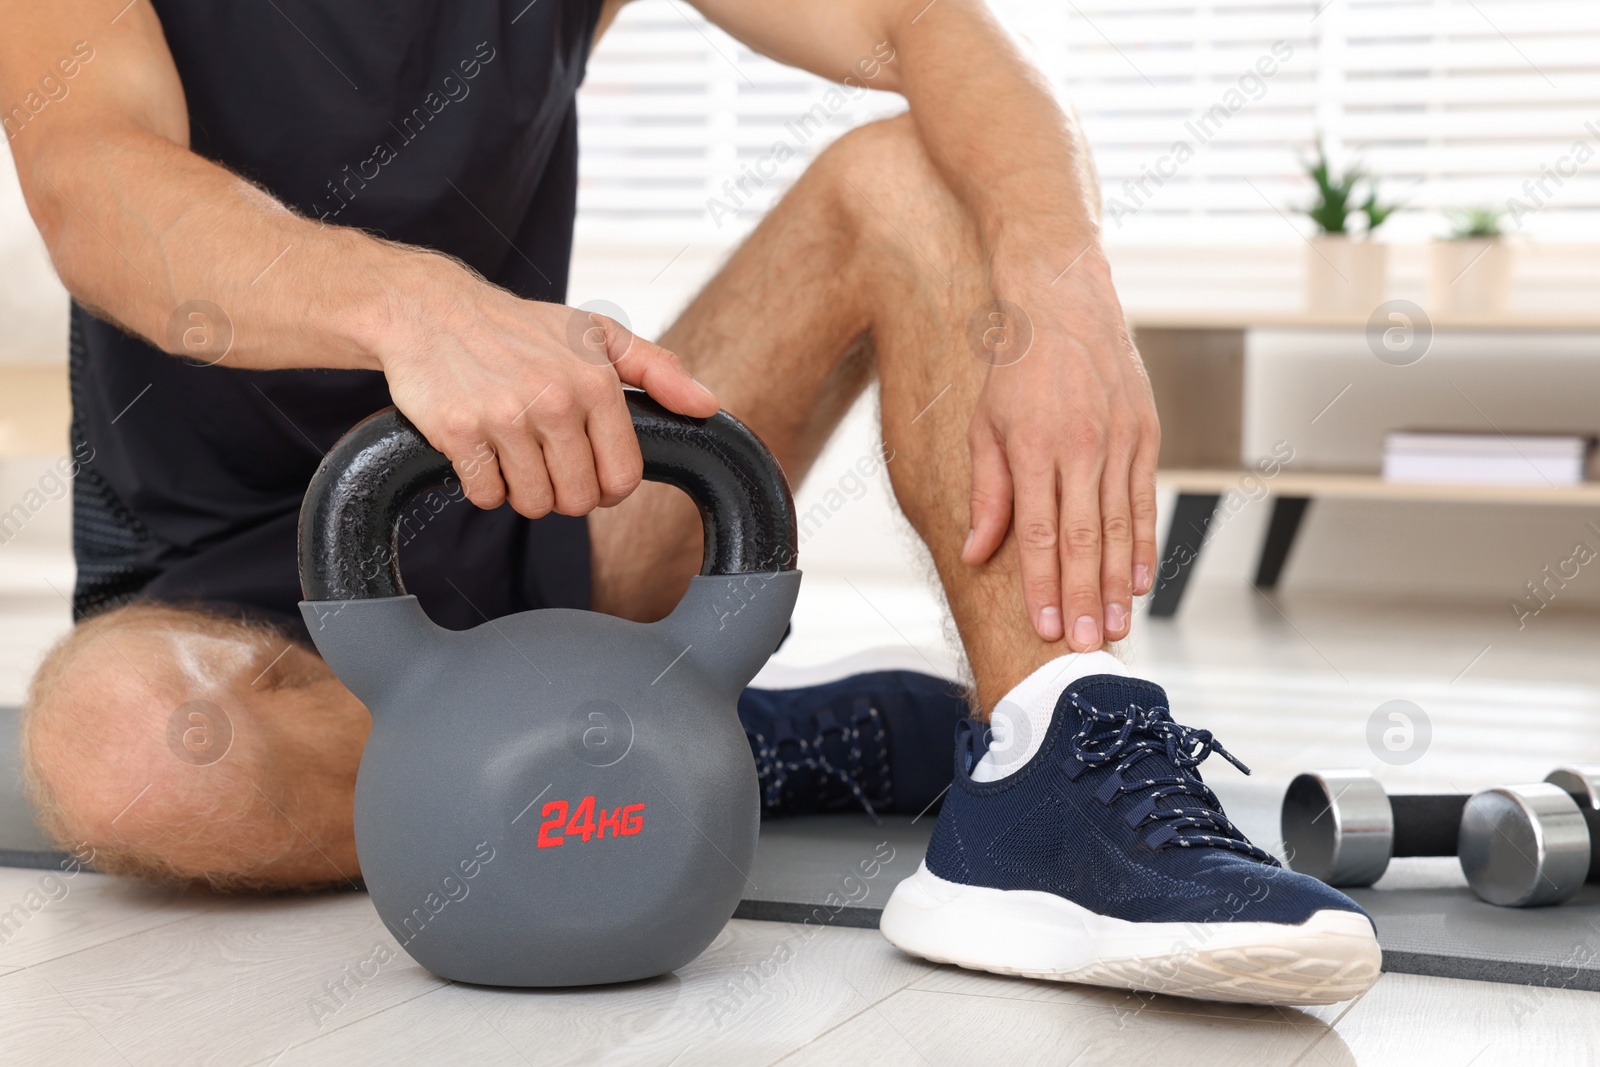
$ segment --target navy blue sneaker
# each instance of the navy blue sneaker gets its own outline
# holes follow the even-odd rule
[[[817,682],[786,688],[749,688],[741,696],[737,708],[756,762],[764,817],[855,811],[920,814],[936,801],[948,785],[955,727],[970,714],[962,685],[950,679],[910,670],[874,670]],[[841,669],[865,662],[854,658]]]
[[[926,959],[980,970],[1225,1001],[1287,1005],[1334,1003],[1361,994],[1378,979],[1382,957],[1370,919],[1351,899],[1316,880],[1285,869],[1233,826],[1195,768],[1213,751],[1245,769],[1206,732],[1173,722],[1161,687],[1131,678],[1095,674],[1071,684],[1058,702],[1040,749],[1012,773],[994,782],[974,782],[969,773],[987,748],[983,723],[967,722],[958,727],[955,778],[920,868],[896,888],[881,919],[882,934],[901,950]]]

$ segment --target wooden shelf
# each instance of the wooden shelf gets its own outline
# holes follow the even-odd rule
[[[1296,471],[1284,470],[1270,478],[1257,471],[1238,469],[1175,469],[1158,471],[1158,485],[1188,493],[1224,493],[1230,491],[1255,494],[1263,487],[1273,496],[1460,503],[1600,506],[1600,481],[1573,486],[1418,483],[1390,482],[1375,474]]]

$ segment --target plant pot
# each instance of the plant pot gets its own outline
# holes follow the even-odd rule
[[[1435,241],[1430,248],[1430,311],[1435,315],[1483,316],[1504,313],[1510,305],[1513,285],[1514,248],[1501,239],[1485,237]]]
[[[1386,288],[1387,246],[1369,239],[1353,240],[1348,235],[1322,234],[1312,239],[1307,251],[1306,302],[1308,312],[1366,317],[1384,301]]]

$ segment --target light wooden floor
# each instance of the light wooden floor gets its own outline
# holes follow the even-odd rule
[[[920,1064],[1177,1062],[1189,1067],[1283,1064],[1589,1064],[1597,1059],[1597,995],[1390,974],[1357,1002],[1308,1011],[1219,1006],[963,972],[904,958],[871,930],[823,930],[811,936],[791,925],[735,921],[694,964],[671,976],[626,988],[552,993],[504,992],[442,983],[399,953],[363,896],[243,901],[184,899],[81,873],[19,928],[0,951],[0,1060],[8,1064],[294,1064],[333,1063]],[[41,884],[38,872],[0,870],[0,901],[17,901]],[[391,962],[368,965],[361,985],[349,979],[380,945],[397,954]]]
[[[447,984],[425,973],[399,951],[362,895],[243,901],[155,892],[90,874],[52,882],[42,872],[0,869],[0,1064],[338,1063],[945,1064],[1029,1063],[1326,1064],[1579,1064],[1600,1062],[1600,995],[1388,974],[1360,1001],[1309,1011],[1221,1007],[959,972],[903,958],[871,931],[825,930],[809,938],[797,926],[735,921],[699,960],[672,977],[616,990],[516,994]],[[1307,766],[1364,765],[1397,786],[1478,785],[1543,774],[1556,759],[1600,761],[1600,678],[1594,667],[1600,616],[1554,613],[1519,633],[1502,605],[1395,606],[1291,593],[1272,603],[1247,590],[1200,586],[1175,624],[1146,625],[1125,652],[1139,669],[1167,685],[1181,720],[1208,727],[1258,772],[1252,788],[1268,788]],[[796,666],[886,643],[942,663],[942,626],[932,598],[906,583],[839,577],[809,581],[783,661]],[[27,665],[65,622],[58,603],[18,596],[0,603],[0,691],[17,692]],[[1366,747],[1366,719],[1380,702],[1413,699],[1433,721],[1431,750],[1411,766],[1385,765]],[[361,983],[349,978],[377,953],[394,957]],[[1246,786],[1230,768],[1212,776]]]

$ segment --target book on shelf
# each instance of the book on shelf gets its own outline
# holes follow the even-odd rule
[[[1544,485],[1564,486],[1581,484],[1590,476],[1595,454],[1595,436],[1584,434],[1517,434],[1427,431],[1392,431],[1385,438],[1383,476],[1386,481],[1414,483]]]

